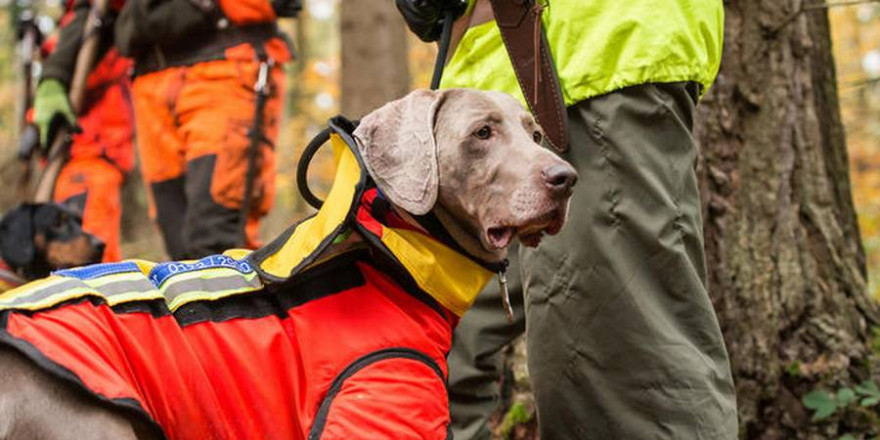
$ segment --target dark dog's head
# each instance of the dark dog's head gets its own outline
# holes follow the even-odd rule
[[[433,211],[457,242],[472,254],[487,261],[499,261],[505,257],[508,245],[517,237],[525,246],[537,246],[544,234],[556,234],[564,224],[572,188],[577,179],[577,173],[568,163],[541,146],[543,134],[533,117],[514,99],[506,94],[462,89],[439,91],[416,91],[375,111],[364,118],[355,133],[367,167],[380,188],[395,205],[412,214],[420,215]]]
[[[29,280],[44,277],[54,270],[101,262],[105,245],[94,236],[83,231],[81,227],[81,220],[79,216],[61,205],[53,203],[25,203],[8,212],[0,222],[0,254],[7,264]]]

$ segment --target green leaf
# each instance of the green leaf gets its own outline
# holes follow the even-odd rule
[[[820,421],[826,419],[832,415],[836,412],[837,408],[836,406],[827,406],[816,409],[812,418],[813,421]]]
[[[860,403],[861,406],[864,407],[874,406],[880,403],[880,398],[876,397],[867,397],[863,399],[862,399]]]
[[[830,393],[824,390],[814,390],[802,398],[802,402],[807,408],[814,409],[818,409],[828,405],[837,405]]]
[[[863,382],[855,387],[855,391],[859,394],[866,396],[873,396],[880,397],[880,390],[875,382],[871,380],[868,380]]]
[[[846,434],[844,435],[837,440],[858,440],[853,435],[849,434]]]
[[[851,388],[845,387],[838,390],[837,397],[837,402],[839,407],[844,407],[856,401],[857,399],[856,393]]]
[[[802,402],[806,407],[815,410],[812,419],[816,421],[822,420],[832,415],[837,410],[838,406],[831,394],[823,390],[816,390],[811,392],[802,398]]]

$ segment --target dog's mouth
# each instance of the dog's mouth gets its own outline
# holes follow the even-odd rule
[[[516,225],[501,225],[489,227],[484,233],[484,237],[486,242],[492,250],[500,250],[509,246],[514,238],[518,238],[521,243],[528,247],[537,247],[540,243],[544,235],[556,235],[561,229],[565,220],[566,209],[564,205]]]

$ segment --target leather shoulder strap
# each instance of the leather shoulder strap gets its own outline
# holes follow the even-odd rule
[[[567,123],[565,106],[558,77],[545,35],[541,26],[541,13],[543,6],[536,4],[535,0],[491,0],[492,9],[504,43],[513,66],[520,87],[533,114],[546,133],[548,142],[557,150],[561,152],[567,150]]]

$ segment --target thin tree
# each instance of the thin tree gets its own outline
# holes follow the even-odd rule
[[[340,17],[342,46],[341,105],[342,113],[351,118],[358,118],[389,101],[402,96],[409,90],[409,76],[407,60],[406,26],[393,1],[342,0]]]

